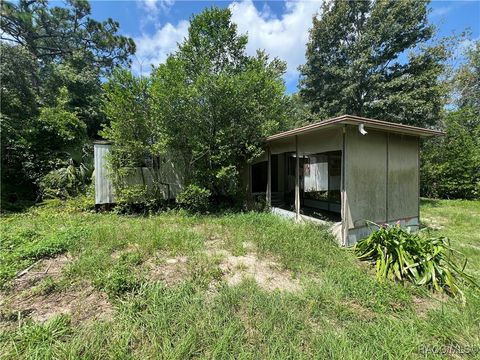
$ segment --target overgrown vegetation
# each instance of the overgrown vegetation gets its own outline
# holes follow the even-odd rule
[[[177,197],[176,202],[182,207],[194,213],[201,213],[207,210],[209,205],[209,197],[211,196],[211,192],[207,189],[201,188],[195,185],[188,185]]]
[[[99,21],[92,19],[89,1],[68,1],[61,6],[44,1],[20,1],[16,2],[2,1],[1,84],[1,210],[17,211],[45,198],[54,197],[66,198],[85,192],[90,179],[92,140],[103,136],[115,142],[111,160],[118,196],[125,210],[160,208],[167,189],[168,171],[174,161],[176,181],[211,191],[210,203],[243,203],[245,189],[241,185],[246,165],[262,153],[262,142],[268,134],[345,113],[441,129],[447,131],[447,136],[424,144],[422,151],[422,194],[431,197],[475,199],[479,196],[479,118],[478,94],[480,47],[478,40],[472,41],[458,67],[450,68],[448,59],[457,39],[436,39],[434,26],[428,21],[428,2],[395,1],[327,2],[313,21],[306,51],[306,62],[301,68],[300,92],[296,94],[285,95],[285,63],[261,51],[251,56],[247,51],[248,35],[238,33],[229,9],[209,8],[191,18],[188,35],[162,64],[155,64],[150,76],[137,76],[128,69],[136,47],[132,39],[119,34],[119,24],[112,19]],[[124,181],[125,174],[138,167],[148,167],[153,181],[132,189]]]
[[[241,173],[246,164],[261,154],[264,137],[286,127],[288,99],[285,95],[285,86],[282,77],[285,72],[285,64],[278,59],[269,59],[268,55],[260,51],[253,57],[246,54],[247,36],[237,32],[237,26],[231,20],[231,10],[212,7],[191,18],[188,35],[164,64],[159,64],[148,78],[137,78],[126,70],[115,72],[105,86],[104,111],[110,124],[102,131],[102,136],[114,142],[111,163],[115,177],[121,177],[123,168],[147,166],[154,175],[153,182],[164,182],[163,162],[174,161],[185,185],[193,185],[209,190],[212,199],[221,197],[235,199],[241,196]]]
[[[119,24],[111,19],[99,22],[90,17],[91,9],[88,1],[67,1],[60,6],[44,1],[2,1],[0,6],[1,16],[0,71],[1,79],[1,180],[2,206],[18,203],[26,199],[34,200],[38,199],[40,182],[50,172],[63,171],[73,162],[76,167],[90,166],[91,154],[86,159],[82,151],[95,138],[106,116],[99,110],[102,91],[101,78],[118,66],[129,66],[129,56],[135,52],[133,40],[118,34]],[[51,174],[45,182],[53,180]],[[61,193],[70,191],[62,188]]]
[[[457,71],[451,85],[453,86],[455,110],[448,111],[441,126],[447,134],[443,137],[424,142],[422,149],[421,173],[422,195],[430,197],[476,199],[480,199],[480,114],[479,93],[480,73],[480,41],[476,41],[474,45],[466,50],[467,62]]]
[[[425,286],[439,292],[446,291],[450,294],[464,296],[461,288],[465,283],[480,288],[475,282],[475,278],[464,271],[467,260],[462,254],[453,249],[448,238],[444,237],[432,237],[424,232],[416,233],[411,233],[397,225],[380,225],[372,224],[379,228],[366,238],[359,241],[355,247],[359,259],[371,262],[375,266],[377,279],[384,280],[410,281],[417,285]],[[463,263],[458,263],[459,259]]]
[[[74,210],[78,205],[54,200],[45,206],[35,208],[26,213],[4,216],[0,221],[2,235],[9,238],[8,252],[15,253],[15,259],[31,254],[32,245],[50,248],[49,239],[62,239],[71,259],[55,279],[45,281],[25,293],[26,297],[34,296],[55,310],[55,303],[48,303],[49,299],[66,299],[73,289],[93,286],[95,293],[106,294],[114,310],[110,318],[78,322],[74,314],[54,316],[44,322],[28,321],[28,312],[20,316],[1,305],[0,354],[1,359],[44,358],[99,358],[199,357],[290,358],[295,357],[340,358],[399,358],[424,357],[422,346],[458,346],[471,348],[480,341],[480,299],[478,289],[464,288],[466,304],[454,298],[434,296],[413,285],[377,281],[374,274],[359,262],[353,253],[338,248],[326,229],[312,225],[299,225],[266,213],[241,213],[211,216],[190,216],[175,211],[147,217],[121,216],[110,213],[99,214]],[[427,201],[422,203],[423,222],[436,228],[441,223],[442,228],[434,231],[435,236],[449,236],[455,249],[462,250],[470,259],[467,268],[476,278],[480,273],[479,233],[472,231],[480,212],[478,201]],[[227,285],[217,267],[223,255],[209,255],[208,251],[214,245],[239,257],[254,251],[259,258],[274,258],[278,263],[274,271],[290,271],[301,286],[297,291],[266,291],[249,278],[234,286]],[[177,278],[176,282],[153,278],[147,265],[164,269],[179,269],[168,276]],[[1,268],[16,273],[29,265],[12,259],[8,262],[0,261]],[[89,299],[84,313],[105,311]],[[169,260],[187,259],[182,269]],[[458,357],[476,357],[476,353],[468,352]],[[432,358],[448,358],[440,353]]]

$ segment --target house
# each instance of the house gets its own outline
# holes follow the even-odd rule
[[[252,198],[264,198],[274,213],[301,221],[311,221],[318,222],[333,221],[332,230],[341,246],[350,246],[371,232],[368,221],[379,223],[398,223],[413,230],[419,228],[419,148],[420,138],[442,135],[439,131],[348,115],[344,115],[270,136],[266,139],[265,154],[247,168],[244,179]],[[98,142],[95,146],[95,179],[97,204],[112,202],[111,186],[104,170],[104,157],[109,145]],[[165,181],[169,188],[176,188],[175,192],[168,191],[166,198],[174,197],[181,188],[181,178],[170,174]],[[142,173],[137,179],[150,179],[145,174],[146,168],[140,168]]]
[[[352,245],[372,231],[366,221],[371,221],[378,224],[389,223],[397,223],[416,231],[419,226],[419,149],[420,138],[442,135],[439,131],[348,115],[344,115],[273,135],[266,139],[266,151],[263,157],[250,167],[249,186],[252,196],[261,196],[265,192],[266,200],[274,213],[293,218],[299,221],[308,220],[312,221],[333,220],[335,223],[332,229],[342,247]]]

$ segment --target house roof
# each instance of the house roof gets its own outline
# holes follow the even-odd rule
[[[376,129],[391,132],[423,137],[427,137],[444,135],[445,133],[441,131],[430,129],[395,123],[373,119],[350,115],[344,115],[310,124],[305,126],[290,130],[267,137],[266,141],[271,141],[290,137],[296,135],[307,133],[315,130],[331,128],[331,127],[339,125],[355,125],[364,124],[365,129]]]

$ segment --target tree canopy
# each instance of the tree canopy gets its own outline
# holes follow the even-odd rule
[[[66,166],[78,165],[82,160],[82,148],[88,145],[87,138],[96,138],[105,118],[100,108],[102,90],[101,77],[120,66],[129,66],[129,56],[136,50],[133,40],[118,34],[119,24],[111,19],[101,22],[91,19],[89,1],[67,1],[63,7],[52,6],[46,1],[31,1],[21,0],[15,3],[6,1],[1,3],[0,8],[2,18],[0,50],[2,55],[1,67],[1,108],[2,198],[16,197],[18,193],[27,188],[33,195],[40,181],[48,172]]]
[[[117,34],[119,27],[118,23],[110,18],[103,22],[99,22],[89,17],[91,10],[89,2],[85,0],[66,0],[66,7],[50,6],[47,0],[34,1],[30,0],[20,0],[17,4],[7,1],[3,1],[1,7],[2,22],[1,27],[3,33],[0,39],[24,46],[34,58],[48,63],[53,60],[64,59],[80,53],[94,64],[103,69],[110,70],[117,65],[129,64],[129,55],[135,52],[135,45],[132,39]]]
[[[143,150],[155,157],[167,153],[175,153],[176,161],[184,164],[187,182],[209,189],[214,196],[230,196],[239,192],[242,165],[260,155],[262,142],[265,136],[285,127],[287,103],[283,78],[285,64],[277,59],[270,60],[266,54],[260,51],[254,56],[248,56],[246,52],[247,36],[237,34],[236,24],[232,23],[230,10],[213,7],[192,18],[187,37],[169,57],[166,62],[155,68],[149,80],[147,100],[140,95],[141,89],[135,95],[129,96],[133,88],[118,84],[137,80],[126,74],[113,76],[105,88],[110,125],[103,132],[104,136],[119,144],[116,150],[120,159],[122,152],[143,152],[133,147],[143,143]],[[124,101],[134,102],[136,106],[127,106],[132,112],[142,108],[142,115],[136,117],[135,124],[129,124],[126,114],[121,114]],[[115,101],[117,90],[122,92],[121,100]],[[129,139],[119,142],[123,135],[128,133]],[[137,124],[139,132],[131,132]],[[131,129],[120,133],[126,127]]]
[[[445,137],[427,140],[422,147],[422,163],[421,173],[422,195],[431,197],[476,199],[480,197],[480,108],[479,104],[480,68],[480,41],[476,40],[472,47],[467,48],[465,53],[466,61],[455,72],[452,83],[453,91],[454,108],[447,111],[441,126],[446,133]]]
[[[442,109],[445,90],[439,78],[444,69],[443,63],[447,56],[446,47],[440,42],[429,46],[434,33],[434,27],[428,23],[427,12],[427,2],[403,0],[395,1],[350,1],[334,0],[323,4],[320,16],[314,17],[306,52],[306,64],[301,66],[300,95],[310,105],[312,112],[323,118],[336,116],[344,113],[421,126],[431,126],[437,122]]]

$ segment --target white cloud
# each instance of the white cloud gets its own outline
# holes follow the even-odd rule
[[[432,18],[437,17],[441,17],[445,15],[446,15],[452,11],[454,7],[452,6],[445,6],[441,7],[435,8],[431,11],[430,15]]]
[[[265,4],[259,11],[251,0],[243,0],[229,4],[232,14],[232,21],[237,24],[239,33],[248,33],[248,39],[247,52],[254,55],[257,49],[264,49],[272,58],[277,57],[287,62],[286,82],[294,84],[298,79],[298,66],[305,62],[305,45],[308,40],[308,31],[312,24],[312,18],[320,9],[322,1],[286,1],[285,10],[279,17],[273,13],[269,6]],[[151,35],[145,34],[134,39],[137,45],[136,57],[133,62],[133,69],[138,72],[148,73],[150,69],[150,64],[157,65],[164,62],[169,54],[175,50],[177,42],[181,42],[187,34],[189,21],[183,20],[177,24],[167,23],[162,27],[158,28],[155,34]],[[158,4],[149,4],[149,0],[143,0],[145,6],[153,6],[157,8]]]
[[[298,66],[305,62],[305,45],[308,40],[308,31],[312,25],[312,17],[320,11],[322,1],[287,1],[285,4],[285,10],[283,14],[278,17],[272,14],[271,10],[266,5],[262,10],[258,10],[251,0],[245,0],[238,2],[234,2],[229,5],[233,15],[232,19],[238,26],[239,33],[248,33],[249,41],[247,47],[248,53],[253,54],[259,49],[263,49],[273,57],[275,56],[287,62],[287,81],[296,81],[298,77]]]
[[[156,24],[159,16],[162,12],[163,13],[167,14],[172,6],[173,6],[176,0],[136,0],[138,7],[145,12],[145,17],[141,19],[141,29],[147,24],[152,22]]]
[[[150,15],[158,15],[161,11],[168,12],[175,2],[175,0],[137,0],[137,4]]]
[[[137,51],[132,64],[134,71],[145,74],[150,72],[150,65],[158,65],[165,62],[168,55],[176,49],[177,43],[182,41],[186,36],[188,32],[189,21],[183,20],[176,25],[169,23],[158,29],[152,36],[145,34],[134,39],[137,47]]]

